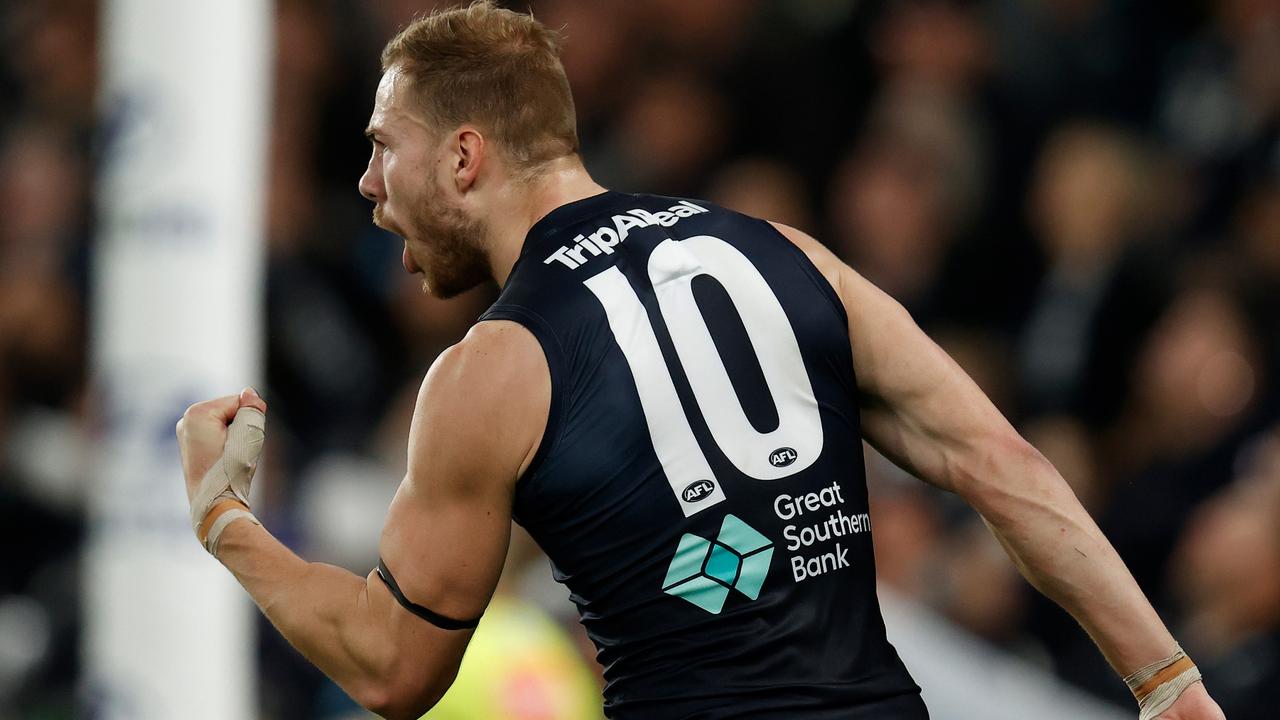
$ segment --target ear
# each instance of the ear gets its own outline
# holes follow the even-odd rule
[[[475,185],[481,168],[485,161],[488,148],[486,139],[475,126],[464,125],[454,132],[453,160],[454,164],[451,169],[458,194],[464,194]]]

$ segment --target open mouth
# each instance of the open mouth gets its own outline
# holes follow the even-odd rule
[[[402,256],[402,263],[407,272],[412,273],[410,274],[421,272],[421,268],[416,263],[410,254],[406,245],[404,248]]]

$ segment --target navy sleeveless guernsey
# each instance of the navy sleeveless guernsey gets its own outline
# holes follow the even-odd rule
[[[799,249],[767,223],[698,201],[607,192],[559,207],[535,224],[498,300],[480,319],[517,321],[541,343],[551,375],[550,415],[541,446],[515,490],[514,516],[549,556],[556,579],[567,586],[605,671],[605,714],[616,719],[918,720],[928,717],[917,688],[886,637],[877,598],[855,379],[845,311],[833,289]]]

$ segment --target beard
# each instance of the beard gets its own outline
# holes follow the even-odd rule
[[[423,201],[413,204],[413,211],[404,230],[392,223],[388,223],[379,206],[374,209],[374,223],[404,237],[410,255],[422,271],[424,293],[443,299],[454,297],[493,278],[488,260],[482,249],[488,228],[484,222],[469,218],[459,209],[446,205],[438,193],[432,187]]]

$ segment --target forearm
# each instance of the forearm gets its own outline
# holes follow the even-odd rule
[[[225,530],[218,547],[218,558],[233,574],[280,633],[311,662],[365,707],[378,704],[390,660],[387,651],[394,645],[382,638],[383,630],[375,621],[366,579],[334,566],[306,562],[287,548],[261,526],[246,522],[234,522]]]
[[[1172,654],[1176,643],[1130,574],[1127,567],[1053,466],[1031,447],[1015,443],[1013,447],[987,454],[986,468],[965,484],[961,494],[978,510],[1023,574],[1035,587],[1074,616],[1093,639],[1110,664],[1122,675]]]

